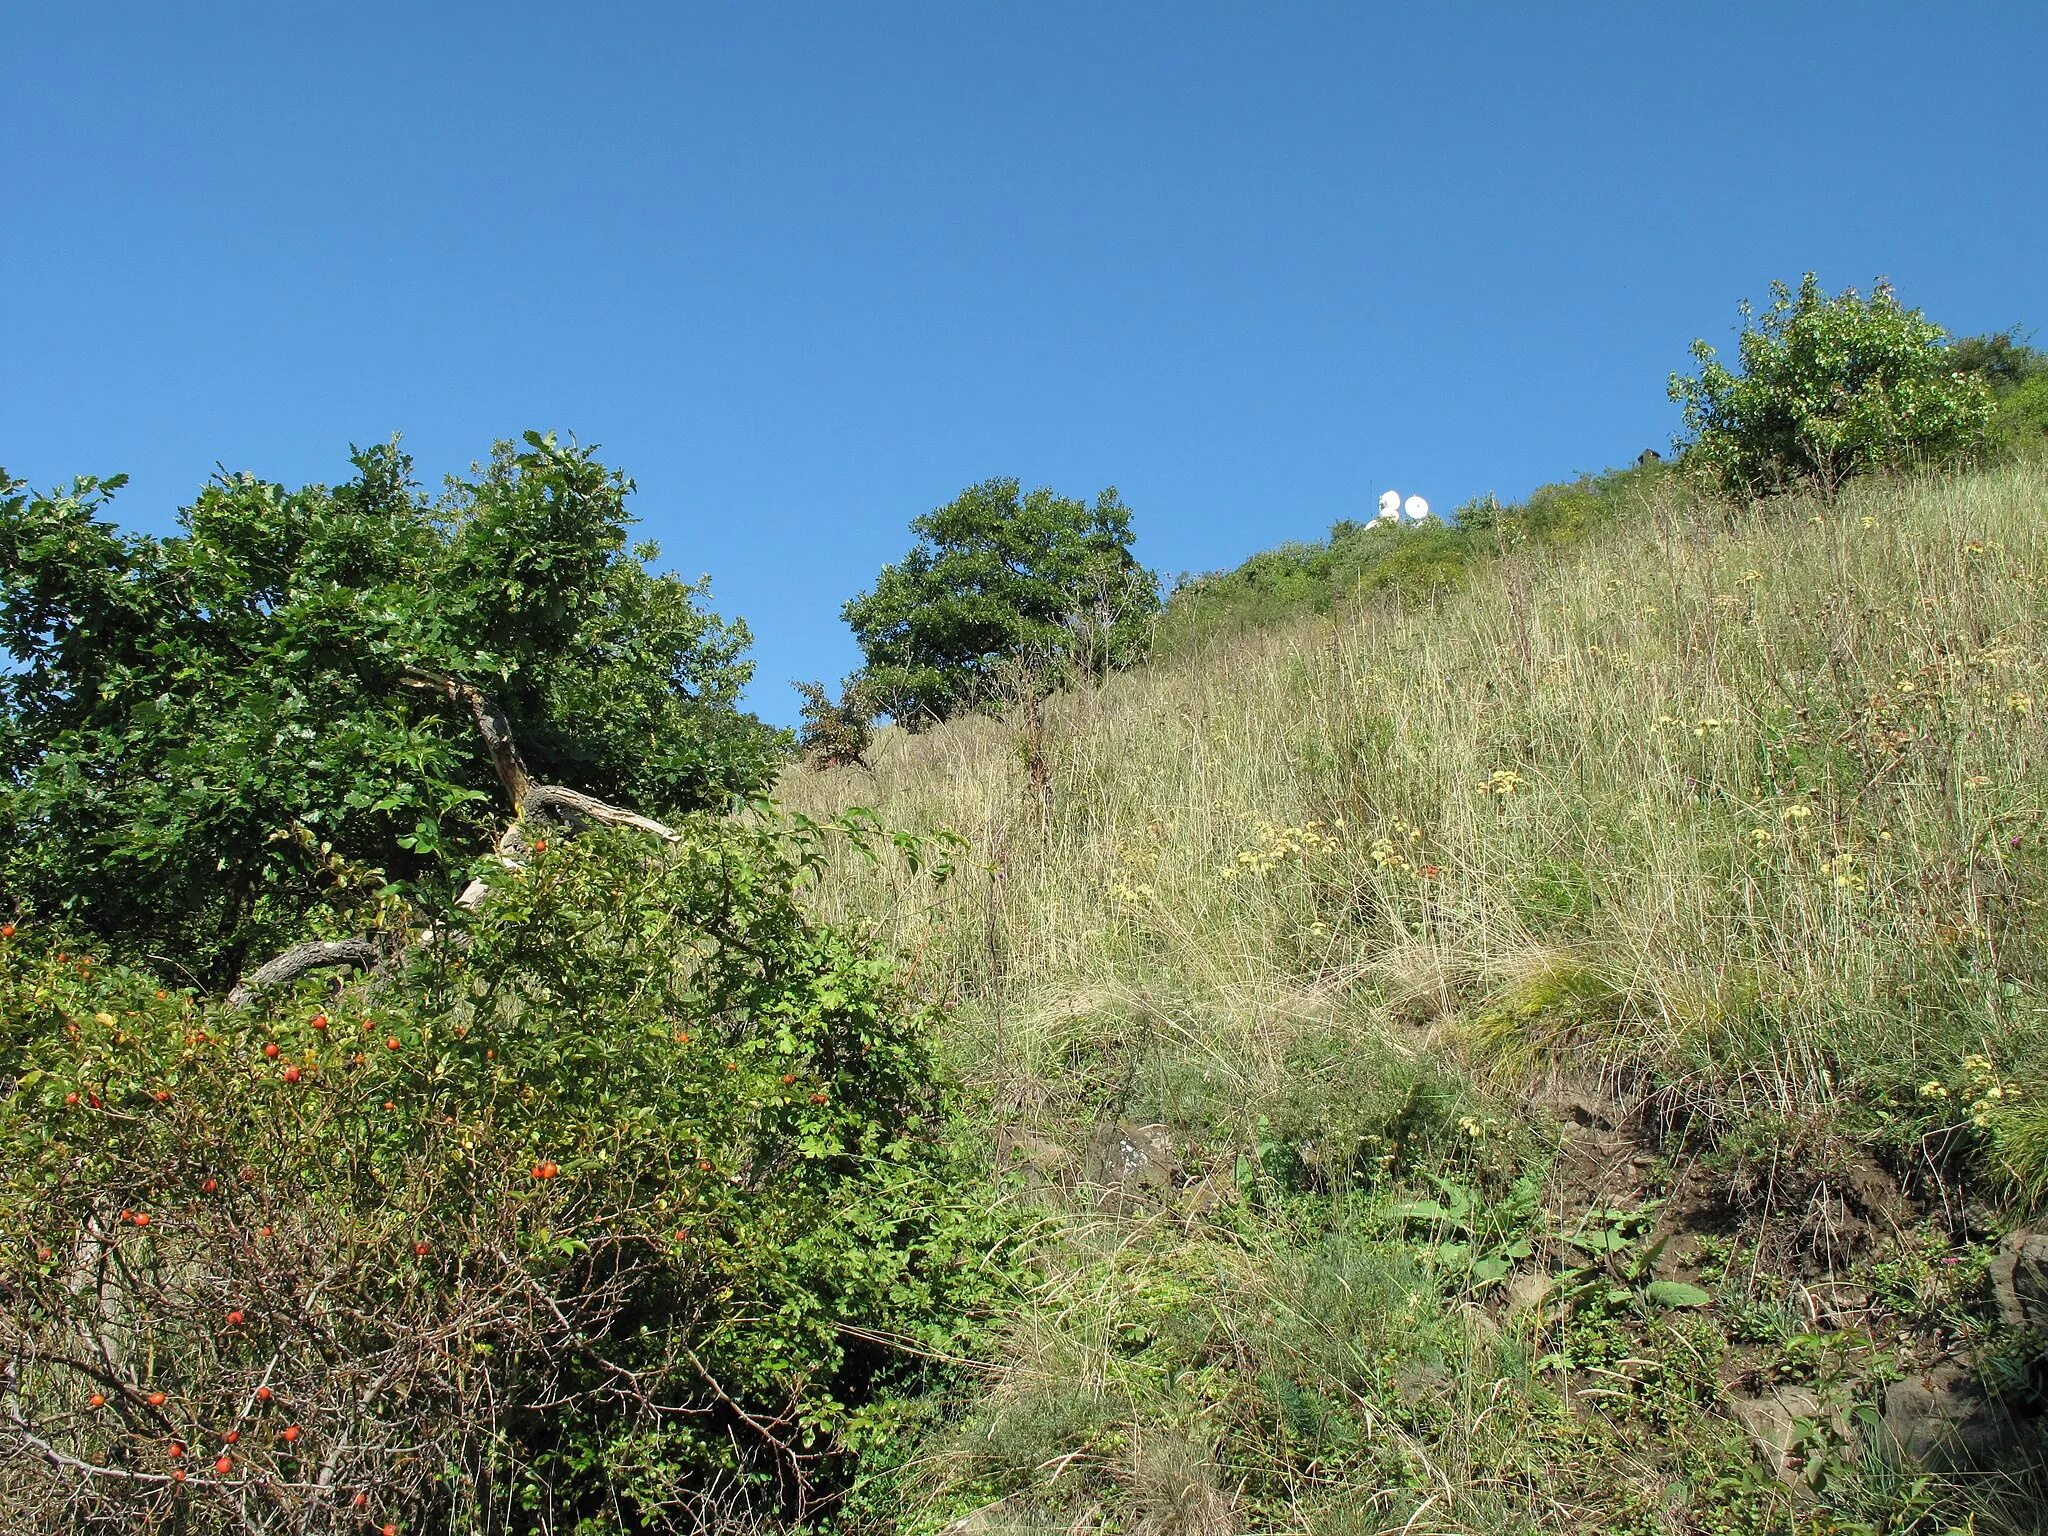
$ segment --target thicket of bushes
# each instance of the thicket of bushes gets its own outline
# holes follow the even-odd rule
[[[0,1512],[9,1528],[79,1531],[643,1531],[827,1515],[865,1470],[901,1461],[928,1425],[951,1360],[970,1356],[1006,1277],[1006,1234],[933,1053],[935,1010],[905,990],[892,955],[803,913],[799,889],[832,834],[800,825],[696,819],[671,849],[630,831],[542,842],[473,916],[458,910],[396,970],[349,990],[309,984],[239,1010],[16,922],[0,942],[0,1269],[5,1422],[0,1424]]]

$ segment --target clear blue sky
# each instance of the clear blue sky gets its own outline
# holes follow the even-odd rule
[[[43,485],[82,471],[131,474],[120,516],[161,531],[217,463],[293,483],[342,477],[347,446],[401,432],[430,484],[529,425],[577,433],[638,479],[642,529],[757,633],[756,708],[790,720],[789,677],[838,676],[858,660],[837,608],[908,544],[905,523],[974,480],[1005,473],[1081,496],[1115,483],[1135,510],[1142,558],[1165,572],[1216,567],[1370,509],[1388,485],[1444,506],[1627,460],[1676,426],[1662,386],[1694,334],[1725,342],[1740,298],[1813,267],[1831,289],[1885,275],[1956,333],[2048,320],[2048,164],[2041,155],[2048,5],[1028,5],[36,5],[8,0],[0,129],[0,464]]]

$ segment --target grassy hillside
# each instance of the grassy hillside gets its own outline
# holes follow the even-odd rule
[[[1731,515],[1652,473],[1606,482],[1560,538],[1533,527],[1338,535],[1404,541],[1405,580],[1332,581],[1305,605],[1220,579],[1173,620],[1163,661],[1046,709],[1041,794],[1021,729],[985,718],[879,740],[871,771],[791,772],[780,795],[812,815],[863,804],[896,824],[962,833],[974,851],[942,899],[878,866],[844,866],[820,898],[838,913],[883,924],[956,1008],[953,1041],[1018,1204],[1039,1232],[1039,1271],[974,1399],[891,1491],[913,1528],[1337,1532],[2035,1530],[2041,1507],[2031,1431],[1984,1427],[2032,1407],[2038,1349],[1998,1322],[1987,1274],[1998,1241],[2048,1188],[2043,712],[2048,710],[2048,473],[2038,461],[1957,478],[1865,484],[1834,504],[1783,502]],[[1888,1452],[1880,1420],[1914,1438],[1916,1391],[1988,1456],[1979,1471],[1951,1443],[1916,1462]]]

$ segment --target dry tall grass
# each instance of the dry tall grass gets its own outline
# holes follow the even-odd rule
[[[1781,502],[1734,515],[1664,484],[1618,525],[1573,546],[1508,549],[1427,602],[1395,596],[1208,645],[1053,702],[1044,712],[1045,792],[1026,770],[1022,730],[990,717],[877,739],[870,771],[790,772],[780,798],[813,816],[866,805],[897,826],[959,832],[974,850],[942,897],[886,868],[847,862],[818,892],[834,915],[877,922],[959,1006],[957,1043],[999,1134],[1085,1148],[1092,1125],[1154,1119],[1175,1127],[1197,1198],[1148,1225],[1070,1211],[1048,1242],[1047,1280],[1018,1319],[1012,1365],[942,1459],[985,1492],[1023,1488],[1031,1519],[1217,1533],[1234,1519],[1337,1530],[1724,1529],[1668,1525],[1671,1482],[1721,1430],[1708,1365],[1654,1441],[1585,1439],[1566,1384],[1564,1419],[1482,1317],[1379,1250],[1353,1252],[1281,1214],[1205,1228],[1200,1185],[1281,1140],[1309,1164],[1360,1158],[1418,1080],[1446,1074],[1475,1141],[1522,1135],[1513,1087],[1560,1076],[1653,1104],[1697,1146],[1762,1124],[1931,1148],[1967,1142],[2039,1190],[2048,1134],[2030,1095],[2042,1039],[2043,717],[2048,711],[2048,470],[2039,461],[1959,477],[1858,485],[1836,502]],[[1302,1458],[1288,1382],[1363,1415],[1369,1447]],[[1209,1331],[1186,1371],[1147,1378],[1118,1330],[1153,1336],[1199,1305]],[[1448,1367],[1456,1401],[1434,1419],[1415,1406],[1396,1358]],[[1390,1082],[1393,1107],[1351,1114]]]
[[[884,732],[872,771],[792,772],[780,788],[786,804],[813,813],[866,804],[899,825],[957,830],[973,843],[973,863],[942,904],[902,906],[853,868],[826,895],[842,912],[887,915],[901,941],[975,999],[986,1072],[1028,1079],[1051,1072],[1064,1022],[1113,1002],[1157,1031],[1184,1031],[1254,1078],[1273,1069],[1272,1025],[1358,1004],[1411,1022],[1465,1021],[1503,1002],[1511,1015],[1477,1023],[1478,1045],[1506,1060],[1566,1053],[1618,1073],[1691,1073],[1715,1098],[1803,1113],[1836,1102],[1841,1062],[1897,1067],[1950,1030],[1927,1026],[1914,987],[1964,949],[1996,973],[2035,972],[2022,869],[2039,856],[2048,480],[2039,462],[1977,476],[1862,487],[1836,504],[1778,503],[1738,517],[1671,496],[1597,542],[1511,554],[1426,606],[1392,601],[1245,637],[1056,701],[1046,712],[1052,779],[1045,801],[1033,794],[1014,731],[996,719],[968,718],[919,736]],[[1601,995],[1551,1035],[1511,1007],[1549,1000],[1561,979]]]

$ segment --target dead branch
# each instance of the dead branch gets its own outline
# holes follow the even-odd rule
[[[383,956],[376,942],[366,936],[338,941],[310,941],[293,947],[266,963],[241,981],[229,994],[228,1006],[238,1009],[247,1007],[257,994],[270,987],[287,985],[314,970],[336,967],[369,968]]]
[[[552,814],[573,827],[579,818],[609,826],[633,828],[656,836],[669,843],[679,842],[682,835],[662,823],[611,805],[595,798],[561,786],[532,785],[520,807],[521,815]]]

